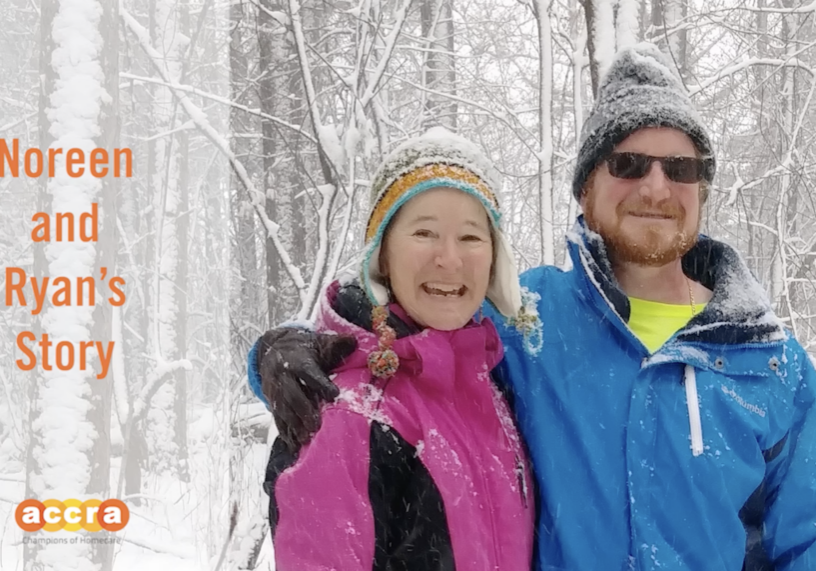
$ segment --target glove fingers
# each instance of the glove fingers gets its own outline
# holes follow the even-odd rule
[[[335,384],[330,381],[327,375],[330,370],[323,369],[319,364],[313,361],[305,361],[300,364],[299,370],[297,373],[304,385],[303,390],[312,396],[324,401],[329,402],[333,401],[339,394],[339,390]]]
[[[280,437],[292,453],[296,453],[302,445],[310,441],[313,435],[320,427],[320,404],[324,401],[330,402],[339,395],[339,388],[326,376],[356,349],[355,337],[320,334],[299,330],[282,328],[268,331],[262,338],[259,353],[259,370],[262,381],[262,389],[270,405]]]
[[[330,372],[335,368],[356,349],[357,341],[353,336],[343,335],[317,334],[315,341],[315,346],[317,350],[317,358],[319,366],[323,371]]]

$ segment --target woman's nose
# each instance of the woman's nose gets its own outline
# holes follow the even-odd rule
[[[440,240],[437,252],[436,251],[435,262],[437,266],[447,269],[456,270],[462,267],[462,257],[459,248],[458,241],[454,239],[447,239],[445,240]]]

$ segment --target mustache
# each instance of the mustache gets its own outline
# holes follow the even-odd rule
[[[672,201],[666,201],[657,205],[652,204],[651,201],[635,200],[630,202],[624,202],[619,204],[616,209],[618,215],[664,216],[663,217],[678,219],[684,218],[686,213],[684,208],[678,202]]]

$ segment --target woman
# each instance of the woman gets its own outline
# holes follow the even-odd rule
[[[386,158],[372,184],[372,203],[359,282],[331,285],[320,303],[317,330],[355,336],[358,349],[335,370],[340,396],[323,409],[321,428],[295,458],[280,441],[272,449],[265,488],[270,495],[270,519],[278,567],[281,571],[315,569],[372,570],[519,570],[530,569],[534,513],[526,458],[506,402],[489,375],[502,357],[502,347],[492,322],[473,318],[486,297],[506,316],[516,318],[522,305],[513,258],[500,231],[495,169],[473,144],[438,127],[400,146]],[[263,346],[250,356],[250,365],[263,367]]]

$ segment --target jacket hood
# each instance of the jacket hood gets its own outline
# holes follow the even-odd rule
[[[502,344],[490,318],[480,322],[472,321],[463,327],[452,331],[442,331],[430,328],[422,329],[415,325],[398,304],[390,304],[387,323],[397,332],[397,338],[392,347],[400,359],[400,368],[411,374],[417,374],[422,371],[423,363],[430,364],[434,362],[434,345],[440,343],[450,344],[451,339],[466,337],[472,342],[473,357],[478,358],[480,350],[484,352],[484,358],[489,370],[493,369],[503,358]],[[336,280],[326,290],[320,301],[316,322],[317,331],[355,336],[358,343],[357,349],[337,370],[352,368],[366,368],[368,355],[378,349],[378,337],[371,329],[371,316],[372,304],[358,282],[342,285]]]
[[[788,339],[783,324],[774,313],[766,292],[751,273],[738,253],[730,246],[701,234],[697,242],[681,261],[684,273],[713,292],[713,297],[702,312],[693,317],[677,338],[687,342],[735,344],[769,343]],[[583,270],[609,306],[625,323],[629,320],[630,308],[627,296],[620,288],[612,270],[605,244],[601,236],[587,228],[582,214],[568,234],[568,247],[574,266]]]

